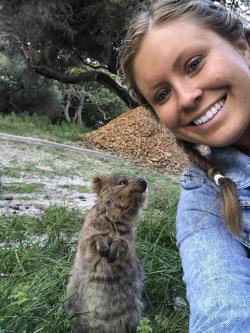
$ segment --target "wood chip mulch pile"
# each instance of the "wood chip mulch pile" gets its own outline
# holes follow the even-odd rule
[[[148,111],[141,107],[128,111],[119,116],[104,126],[88,134],[85,142],[85,146],[92,149],[104,151],[126,158],[136,161],[144,165],[148,165],[163,169],[173,175],[179,175],[188,162],[188,160],[186,156],[177,145],[173,136],[166,128],[152,119],[149,114]]]

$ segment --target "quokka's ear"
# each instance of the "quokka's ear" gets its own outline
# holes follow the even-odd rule
[[[98,194],[106,183],[107,183],[108,179],[109,179],[109,175],[98,175],[94,177],[92,181],[92,190],[96,193]]]

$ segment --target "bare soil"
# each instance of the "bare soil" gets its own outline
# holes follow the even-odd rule
[[[62,153],[52,148],[41,148],[39,146],[0,140],[0,154],[1,158],[0,165],[0,214],[13,214],[37,216],[42,214],[45,209],[52,205],[57,205],[85,210],[93,205],[95,201],[95,196],[90,190],[91,179],[87,173],[85,179],[78,171],[82,163],[80,158],[75,159],[73,153]],[[26,191],[29,185],[34,185],[34,191]],[[87,155],[85,158],[87,163],[88,158]]]

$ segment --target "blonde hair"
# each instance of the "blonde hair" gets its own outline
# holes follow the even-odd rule
[[[139,90],[134,79],[133,70],[133,61],[150,27],[160,25],[175,20],[184,16],[192,18],[220,35],[224,38],[231,42],[238,40],[240,37],[244,37],[249,43],[250,39],[250,30],[245,27],[241,18],[235,13],[227,9],[223,6],[208,0],[158,0],[151,1],[148,7],[141,8],[137,14],[132,20],[126,36],[121,45],[118,59],[119,67],[118,72],[122,81],[127,87],[133,99],[150,110],[155,117],[157,117],[154,111]],[[233,233],[237,234],[241,232],[242,214],[237,195],[237,191],[235,183],[230,179],[226,177],[221,177],[218,181],[220,185],[220,194],[223,217],[225,222]],[[181,139],[177,139],[177,143],[187,154],[190,160],[198,165],[201,169],[205,171],[208,177],[213,180],[216,174],[222,174],[219,166],[215,163],[208,160],[205,156],[201,155],[195,144],[185,141]]]

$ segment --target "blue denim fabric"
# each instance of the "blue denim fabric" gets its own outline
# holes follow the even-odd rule
[[[239,199],[243,210],[244,229],[241,235],[236,238],[225,225],[221,216],[221,211],[218,186],[212,181],[208,179],[205,173],[196,166],[192,165],[186,169],[180,179],[181,191],[177,214],[177,242],[180,252],[184,274],[183,279],[186,284],[187,294],[190,310],[189,333],[250,333],[250,261],[249,257],[250,239],[250,157],[245,155],[233,147],[229,147],[221,149],[213,149],[210,155],[223,165],[224,174],[234,180],[238,188]]]

